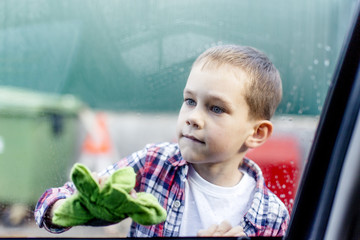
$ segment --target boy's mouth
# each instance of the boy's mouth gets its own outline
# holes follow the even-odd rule
[[[183,137],[190,140],[198,143],[204,144],[206,143],[202,141],[193,136],[189,135],[183,135]]]

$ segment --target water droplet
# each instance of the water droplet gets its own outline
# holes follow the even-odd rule
[[[324,66],[328,67],[330,64],[330,60],[326,59],[324,62]]]

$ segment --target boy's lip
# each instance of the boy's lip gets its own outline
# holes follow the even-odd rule
[[[204,144],[206,143],[202,141],[195,137],[191,135],[183,134],[182,136],[185,138],[189,139],[196,142],[203,144]]]

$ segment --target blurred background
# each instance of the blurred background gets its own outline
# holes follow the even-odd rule
[[[192,63],[198,55],[211,46],[225,44],[249,45],[264,51],[278,68],[283,80],[283,99],[273,119],[275,126],[274,136],[263,147],[249,152],[248,156],[252,158],[262,167],[269,188],[281,198],[291,212],[298,184],[326,97],[351,21],[356,0],[245,0],[241,1],[189,0],[176,1],[76,0],[51,1],[47,0],[0,0],[0,237],[48,237],[125,236],[129,221],[105,228],[77,227],[61,235],[52,235],[37,227],[33,220],[33,209],[38,199],[47,188],[62,186],[69,178],[69,171],[75,162],[82,162],[97,172],[112,163],[152,142],[175,141],[175,130],[177,115],[182,103],[182,94]]]

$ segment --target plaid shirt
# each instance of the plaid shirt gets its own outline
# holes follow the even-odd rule
[[[101,173],[100,175],[109,175],[118,169],[125,166],[132,166],[137,174],[137,182],[135,188],[136,192],[147,192],[152,194],[158,199],[160,204],[166,209],[168,215],[166,221],[157,225],[147,226],[140,225],[133,222],[129,234],[130,237],[158,237],[162,236],[171,237],[179,236],[181,220],[183,215],[185,200],[184,192],[188,169],[188,164],[182,157],[177,144],[169,143],[163,143],[155,145],[147,145],[144,149],[134,153],[128,157],[121,160]],[[240,224],[248,236],[284,236],[287,227],[289,219],[289,214],[283,203],[265,186],[265,182],[260,169],[255,163],[250,160],[245,158],[241,167],[243,169],[256,180],[256,188],[253,200],[250,208],[244,217],[244,220]],[[43,194],[38,203],[35,210],[35,218],[38,225],[54,233],[59,233],[67,230],[68,228],[59,229],[47,226],[45,219],[45,214],[49,206],[59,199],[69,197],[74,191],[74,186],[70,181],[62,187],[49,189]]]

